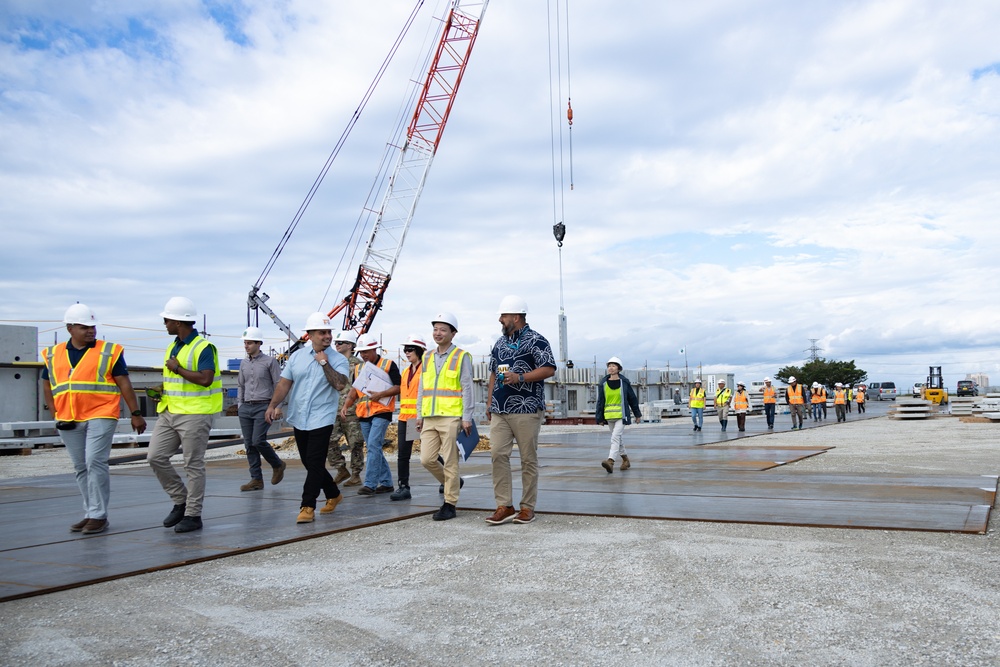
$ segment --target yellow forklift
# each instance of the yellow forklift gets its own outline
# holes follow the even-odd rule
[[[948,403],[948,392],[944,385],[940,366],[930,366],[927,381],[921,391],[921,397],[926,400],[938,405],[943,405]]]

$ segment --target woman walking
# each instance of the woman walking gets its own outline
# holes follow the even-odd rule
[[[636,419],[642,419],[637,397],[628,379],[621,375],[622,363],[618,357],[611,357],[607,363],[607,375],[599,382],[597,404],[595,416],[598,424],[609,426],[611,433],[611,445],[608,457],[601,465],[609,474],[613,473],[616,454],[623,460],[619,469],[623,471],[630,468],[630,462],[622,442],[623,427],[631,423],[630,410]]]

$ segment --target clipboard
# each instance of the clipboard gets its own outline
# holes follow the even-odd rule
[[[373,393],[384,391],[394,386],[391,382],[388,375],[380,368],[377,365],[365,362],[358,371],[357,377],[352,385],[361,395],[366,397]],[[388,405],[394,397],[389,396],[378,400],[383,405]]]

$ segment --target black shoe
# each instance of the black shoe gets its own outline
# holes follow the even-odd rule
[[[455,506],[445,502],[441,507],[432,517],[434,521],[442,521],[452,519],[456,517],[456,511]]]
[[[371,488],[366,486],[362,486],[358,491],[358,495],[367,496],[375,496],[375,490]]]
[[[175,532],[180,533],[191,532],[197,530],[201,530],[203,526],[202,521],[200,516],[185,516],[174,528]]]
[[[171,511],[163,521],[163,526],[168,528],[174,526],[180,522],[184,517],[186,506],[185,504],[178,504],[180,505],[175,505]]]
[[[392,486],[380,485],[375,488],[374,493],[379,494],[391,493],[395,490]]]
[[[400,485],[399,489],[390,495],[390,500],[394,501],[407,500],[411,499],[411,494],[409,486],[405,485]]]

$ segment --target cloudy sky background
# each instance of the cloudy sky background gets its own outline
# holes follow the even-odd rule
[[[563,193],[567,235],[562,257],[570,357],[579,367],[620,355],[628,367],[683,367],[682,346],[691,365],[752,379],[804,361],[813,338],[826,358],[854,360],[875,380],[923,381],[929,364],[943,365],[947,384],[979,370],[1000,378],[1000,319],[997,308],[1000,190],[1000,5],[989,1],[667,2],[572,0],[568,6],[571,85],[573,104],[573,191]],[[409,0],[130,1],[8,0],[0,5],[0,214],[2,221],[0,323],[37,324],[47,345],[66,306],[78,300],[93,306],[102,322],[101,336],[124,343],[131,364],[158,364],[168,340],[158,315],[169,296],[194,298],[224,358],[240,356],[247,296],[416,2]],[[527,298],[531,324],[558,345],[559,257],[554,239],[547,12],[541,0],[493,0],[375,329],[392,350],[410,333],[429,334],[428,316],[445,308],[460,318],[459,345],[484,356],[498,332],[495,308],[506,293]],[[401,108],[446,2],[427,0],[402,48],[263,288],[276,312],[296,329],[316,309],[328,310],[341,298],[358,268],[348,243]],[[279,329],[264,321],[271,346],[282,347]]]

